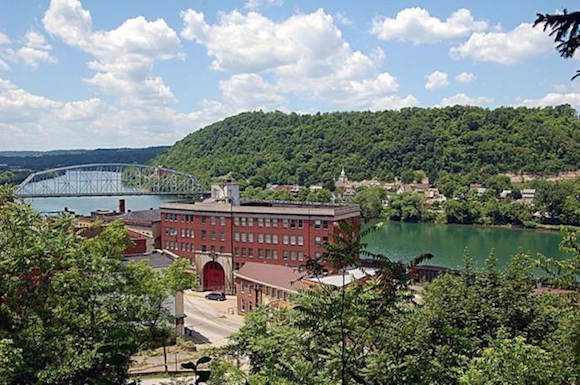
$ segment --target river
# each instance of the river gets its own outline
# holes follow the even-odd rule
[[[365,238],[369,251],[386,255],[392,260],[408,261],[419,255],[426,253],[434,254],[434,258],[425,263],[453,268],[459,268],[463,266],[463,256],[466,250],[471,256],[474,267],[485,267],[485,260],[492,250],[497,258],[497,265],[500,269],[506,266],[513,255],[521,250],[535,257],[539,253],[557,258],[562,258],[563,254],[559,250],[559,246],[562,236],[559,232],[554,231],[499,227],[488,227],[464,225],[453,225],[421,223],[386,222],[379,230],[370,233]]]
[[[421,223],[386,222],[381,229],[371,233],[365,238],[370,251],[379,252],[394,260],[408,261],[414,257],[426,253],[434,254],[434,258],[426,263],[453,268],[463,266],[463,254],[466,249],[472,257],[474,266],[482,267],[486,258],[493,248],[500,268],[505,267],[513,255],[521,250],[532,255],[539,253],[559,258],[563,257],[558,248],[561,238],[560,232],[517,228],[472,226],[464,225],[448,225]],[[176,197],[158,196],[128,196],[124,197],[89,197],[67,198],[35,198],[26,200],[39,212],[53,212],[62,211],[65,207],[77,214],[88,215],[92,211],[98,209],[113,210],[118,208],[118,200],[122,198],[126,200],[126,208],[132,210],[146,210],[150,208],[158,208],[162,201],[174,199]]]

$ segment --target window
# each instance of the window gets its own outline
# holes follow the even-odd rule
[[[240,263],[236,262],[234,264],[234,270],[239,270],[240,268]],[[240,286],[242,286],[241,284]]]
[[[321,238],[320,236],[316,236],[315,239],[315,245],[319,246],[320,244],[321,246]]]
[[[274,249],[272,251],[272,259],[276,260],[278,258],[277,251],[278,250]]]
[[[248,236],[248,242],[252,243],[254,242],[253,233],[249,233]]]
[[[220,233],[220,241],[225,241],[226,239],[225,233],[226,232],[222,231]]]
[[[220,219],[220,225],[223,226],[225,225],[225,217],[221,216]]]
[[[215,253],[216,249],[214,245],[213,244],[210,248],[210,251],[213,253]]]
[[[253,284],[249,283],[248,284],[248,293],[251,294],[252,292],[252,290]]]
[[[207,217],[203,216],[201,216],[201,222],[202,224],[206,224]]]
[[[287,235],[283,235],[283,243],[284,245],[288,245],[288,237]]]
[[[264,235],[262,234],[258,234],[258,243],[263,243],[264,241]]]
[[[265,226],[267,227],[271,227],[271,220],[270,218],[266,218],[265,221]]]
[[[241,226],[246,226],[247,224],[247,219],[246,217],[242,217],[241,220]]]
[[[251,259],[253,256],[253,248],[248,248],[248,255]]]
[[[253,302],[249,301],[248,310],[251,311],[252,311],[253,307],[252,309],[252,303]]]
[[[291,228],[295,228],[296,226],[296,220],[294,219],[290,219],[290,226]]]
[[[315,220],[315,226],[313,226],[317,229],[320,229],[321,227],[321,220]]]
[[[289,258],[289,252],[285,250],[283,252],[283,258],[284,260],[288,260]]]
[[[324,229],[328,229],[328,220],[327,222],[326,220],[322,222],[323,227]]]
[[[244,293],[244,287],[245,285],[243,281],[241,281],[240,286],[240,293]],[[235,269],[239,269],[239,263],[235,263],[235,265],[233,266],[238,267]],[[242,298],[242,302],[243,304],[243,300]]]
[[[239,226],[240,224],[240,222],[239,217],[234,217],[234,224],[235,226]]]
[[[287,301],[288,300],[288,296],[287,292],[284,291],[283,293],[283,297],[284,301]]]
[[[272,236],[272,244],[278,244],[278,235],[274,234]]]
[[[247,234],[245,233],[241,233],[241,241],[243,242],[247,242]]]
[[[263,227],[264,225],[264,219],[262,218],[258,218],[258,225],[259,227]]]
[[[294,251],[292,251],[291,254],[291,260],[296,260],[297,258],[297,253]]]
[[[304,243],[304,241],[303,236],[299,236],[297,237],[298,245],[302,246]]]
[[[272,220],[272,227],[278,227],[278,219],[274,218]]]
[[[304,256],[303,252],[298,252],[298,259],[299,261],[303,261],[304,260]]]
[[[210,223],[211,225],[215,225],[216,223],[216,218],[215,216],[211,216],[210,219]]]
[[[258,249],[258,256],[259,258],[263,258],[264,256],[264,249],[260,249],[262,248]]]
[[[270,249],[266,249],[265,252],[265,257],[266,259],[270,259],[271,255],[271,251]]]
[[[219,252],[223,254],[224,252],[225,254],[225,248],[224,246],[220,246],[219,251]]]
[[[235,247],[234,250],[234,255],[238,256],[240,255],[240,251],[239,247]]]
[[[234,240],[238,242],[240,241],[240,233],[236,232],[234,232]]]
[[[254,218],[250,217],[248,219],[248,226],[253,226],[253,219]]]
[[[290,244],[292,245],[296,245],[296,235],[295,237],[294,235],[290,237]]]
[[[245,311],[245,302],[243,298],[241,301],[241,307],[242,311]]]
[[[181,231],[181,237],[184,238],[185,238],[185,229],[182,228]]]
[[[201,230],[201,239],[204,240],[206,239],[206,230]]]
[[[303,228],[303,221],[304,220],[300,219],[298,221],[298,228]]]
[[[206,252],[207,250],[207,249],[206,245],[202,245],[202,252]]]
[[[216,232],[212,230],[210,233],[210,239],[214,241],[216,240]]]
[[[271,236],[270,234],[266,234],[265,237],[265,243],[270,244],[271,242]]]
[[[272,291],[272,297],[275,298],[276,298],[278,294],[277,295],[278,290],[275,288],[273,288]]]
[[[244,247],[242,247],[241,250],[241,256],[245,257],[247,254],[247,249]]]
[[[322,239],[323,243],[326,243],[324,244],[328,243],[328,237],[326,236],[325,235]]]
[[[284,228],[288,228],[289,223],[288,220],[288,219],[283,219],[283,226]]]

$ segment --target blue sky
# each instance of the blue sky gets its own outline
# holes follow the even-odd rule
[[[580,61],[560,59],[550,38],[538,28],[531,28],[536,12],[554,12],[561,8],[576,9],[579,2],[530,1],[520,2],[492,1],[315,1],[263,0],[233,1],[94,1],[84,0],[20,1],[0,0],[0,150],[115,147],[171,144],[194,130],[238,112],[257,109],[301,112],[398,109],[408,106],[480,105],[491,108],[503,105],[541,106],[568,103],[580,109],[580,80],[569,82]]]

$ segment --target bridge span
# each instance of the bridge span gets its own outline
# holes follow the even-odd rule
[[[197,178],[189,174],[165,168],[138,164],[109,163],[107,164],[88,164],[49,169],[31,174],[15,189],[15,196],[21,198],[56,197],[116,196],[141,195],[190,195],[205,194],[204,186]]]

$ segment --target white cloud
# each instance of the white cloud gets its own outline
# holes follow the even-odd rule
[[[152,76],[151,71],[155,61],[172,59],[180,55],[181,45],[176,32],[161,18],[151,22],[141,16],[128,19],[115,29],[108,31],[93,31],[91,15],[78,0],[52,0],[42,20],[47,31],[72,46],[79,48],[93,56],[93,60],[88,63],[88,67],[96,72],[93,77],[83,80],[88,84],[95,87],[102,92],[116,96],[125,104],[165,104],[176,101],[169,87],[165,85],[162,78]]]
[[[238,109],[244,110],[259,109],[280,109],[285,101],[284,97],[278,94],[276,87],[264,81],[260,75],[256,74],[235,74],[230,79],[220,81],[219,86],[227,102],[234,105]]]
[[[569,104],[578,111],[580,111],[580,86],[576,84],[570,85],[560,85],[554,86],[552,91],[539,98],[528,98],[523,100],[519,105],[531,107],[536,107],[555,106],[565,104]]]
[[[474,97],[468,96],[462,93],[459,93],[454,96],[443,98],[440,103],[441,106],[466,105],[471,105],[475,106],[486,105],[492,103],[494,99],[492,98],[482,96],[478,97]]]
[[[203,13],[189,9],[181,13],[184,24],[181,34],[183,38],[194,41],[206,47],[208,55],[213,59],[211,67],[215,70],[243,74],[243,77],[234,77],[222,83],[221,88],[230,100],[248,100],[248,93],[253,83],[259,100],[266,100],[266,104],[275,105],[286,95],[295,94],[302,98],[322,100],[340,108],[370,108],[376,99],[391,95],[398,90],[398,83],[392,75],[379,69],[379,65],[385,58],[384,52],[379,48],[368,54],[353,50],[335,24],[333,17],[321,9],[308,14],[297,14],[278,22],[272,20],[256,12],[242,13],[238,11],[220,15],[217,24],[208,24]],[[237,83],[242,79],[246,80],[239,96],[232,96],[239,88],[230,88],[230,83]],[[263,74],[267,74],[272,81],[265,83]],[[263,98],[265,88],[272,98]]]
[[[10,44],[10,39],[6,35],[1,32],[0,33],[0,45]]]
[[[34,69],[38,68],[40,62],[55,64],[57,61],[50,53],[52,46],[46,42],[45,36],[33,31],[26,32],[24,43],[22,47],[15,51],[9,49],[9,58],[14,61],[21,61],[26,65]]]
[[[278,6],[278,7],[283,5],[283,0],[248,0],[245,5],[245,8],[251,10],[257,10],[257,9],[265,7]]]
[[[454,12],[444,21],[436,17],[430,15],[425,8],[407,8],[399,11],[394,19],[382,16],[374,19],[373,22],[372,33],[382,40],[393,40],[408,41],[416,44],[431,43],[465,36],[474,31],[484,31],[487,27],[486,21],[476,21],[469,10],[465,9],[460,9]]]
[[[467,72],[463,72],[459,74],[455,77],[455,79],[456,81],[462,83],[466,83],[464,84],[470,83],[476,79],[476,77],[473,73]]]
[[[10,69],[9,65],[4,61],[5,60],[0,59],[0,70],[4,70],[6,71]]]
[[[443,88],[449,85],[448,74],[437,70],[430,74],[431,75],[426,76],[427,82],[425,85],[425,89],[432,91],[436,89]]]
[[[415,106],[418,104],[418,100],[412,95],[408,95],[405,97],[392,96],[388,96],[375,100],[371,105],[370,109],[374,111],[387,110],[398,110],[402,108]]]
[[[349,26],[353,24],[352,20],[347,16],[344,14],[340,12],[337,12],[335,15],[336,20],[342,25],[345,26]]]
[[[179,112],[164,105],[151,105],[144,108],[129,108],[113,104],[108,104],[97,98],[65,102],[30,93],[18,87],[11,82],[0,77],[0,131],[4,134],[0,145],[0,149],[24,149],[81,148],[103,146],[141,146],[173,142],[193,130],[237,112],[221,103],[213,101],[204,101],[197,110],[187,113]]]
[[[551,37],[540,28],[533,28],[532,24],[526,23],[522,23],[513,30],[508,32],[473,33],[467,41],[456,47],[450,48],[450,54],[452,58],[457,59],[469,57],[476,61],[500,63],[498,64],[510,65],[547,52],[554,48],[554,44]]]

